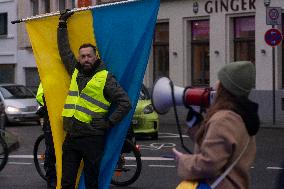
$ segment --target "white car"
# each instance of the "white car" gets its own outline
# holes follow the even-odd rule
[[[39,107],[39,105],[35,97],[35,95],[31,90],[26,87],[22,85],[14,84],[0,84],[0,106],[4,107],[4,115],[0,116],[5,119],[5,124],[12,123],[22,122],[29,121],[35,121],[39,122],[39,117],[36,113]]]

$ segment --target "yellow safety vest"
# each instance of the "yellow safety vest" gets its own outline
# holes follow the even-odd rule
[[[62,114],[63,117],[75,117],[76,119],[86,123],[90,123],[94,115],[98,114],[105,115],[108,111],[110,104],[104,97],[103,92],[104,87],[106,82],[108,71],[104,70],[96,73],[81,92],[79,95],[78,87],[76,79],[78,74],[78,70],[76,68],[72,75],[71,82],[68,95],[66,100]]]
[[[43,97],[44,94],[42,84],[41,82],[40,84],[37,91],[36,98],[38,102],[39,102],[41,106],[44,106],[44,102]]]

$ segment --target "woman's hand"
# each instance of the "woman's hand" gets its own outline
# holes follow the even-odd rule
[[[175,156],[175,161],[178,162],[180,158],[180,157],[184,154],[179,151],[175,149],[177,148],[173,148],[172,150]]]

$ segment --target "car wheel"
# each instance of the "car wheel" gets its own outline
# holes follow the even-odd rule
[[[151,139],[157,140],[158,138],[158,132],[154,133],[153,133],[151,137],[153,138]]]

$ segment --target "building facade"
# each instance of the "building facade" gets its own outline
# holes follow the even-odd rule
[[[15,82],[15,78],[16,76],[14,71],[17,65],[17,27],[11,24],[10,21],[15,20],[17,17],[17,2],[13,0],[0,0],[0,83],[13,83]]]
[[[168,1],[166,0],[161,2],[156,28],[153,45],[153,52],[145,79],[147,85],[152,85],[155,80],[161,76],[169,76],[177,86],[209,86],[213,87],[217,79],[217,72],[224,65],[233,61],[248,60],[252,61],[256,68],[256,85],[250,97],[254,100],[259,103],[261,121],[271,123],[284,123],[284,72],[283,45],[281,44],[275,47],[275,82],[273,79],[273,61],[272,47],[266,44],[264,37],[267,30],[273,27],[266,24],[266,7],[263,0],[184,0]],[[270,7],[279,7],[282,9],[277,17],[283,17],[284,0],[271,0]],[[284,31],[283,24],[274,26],[283,33]],[[273,98],[273,88],[275,88],[275,98]]]
[[[160,8],[149,62],[144,79],[144,84],[151,89],[156,79],[162,76],[169,76],[177,86],[213,87],[217,79],[217,72],[224,65],[233,61],[250,60],[256,67],[256,86],[252,93],[251,98],[259,103],[261,120],[267,122],[284,123],[284,112],[284,48],[282,43],[275,47],[275,67],[273,63],[272,47],[266,44],[264,38],[265,32],[273,26],[266,24],[266,11],[265,0],[161,0]],[[2,14],[4,5],[9,8],[17,11],[9,12],[7,17],[7,29],[0,27],[0,42],[5,42],[5,47],[0,45],[0,82],[11,82],[23,84],[35,89],[39,82],[37,70],[30,43],[23,24],[11,25],[10,21],[17,18],[23,18],[38,14],[76,7],[78,1],[74,0],[17,0],[0,0],[0,24],[6,19]],[[271,0],[269,7],[279,7],[284,9],[284,0]],[[112,2],[117,0],[91,0],[92,5]],[[283,24],[274,27],[284,33]],[[281,11],[279,16],[284,18],[284,11]],[[275,70],[275,74],[273,76],[273,66]]]
[[[31,88],[35,92],[39,83],[39,77],[33,53],[29,39],[25,27],[25,23],[19,23],[21,24],[16,24],[18,28],[18,54],[17,69],[15,69],[16,74],[15,81],[17,83],[23,84]],[[36,15],[41,14],[59,11],[57,10],[71,9],[75,7],[75,1],[59,0],[61,1],[55,0],[18,0],[18,18],[25,18]]]
[[[8,13],[10,14],[14,13],[15,15],[12,19],[8,20],[8,28],[17,28],[16,31],[18,37],[16,41],[17,47],[16,53],[17,57],[15,62],[13,66],[9,66],[9,70],[14,75],[11,80],[7,81],[8,82],[16,83],[25,85],[35,92],[40,81],[31,46],[25,27],[25,23],[16,24],[15,26],[11,25],[10,21],[22,18],[26,18],[40,14],[55,12],[59,10],[70,9],[77,7],[78,4],[87,4],[94,5],[98,4],[107,3],[108,1],[100,0],[13,0],[15,1],[9,0],[15,3],[17,8]],[[115,2],[112,0],[109,2]],[[0,64],[0,70],[2,69]]]

